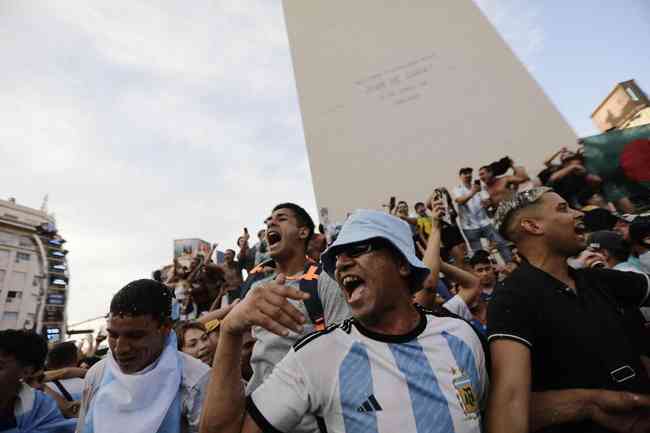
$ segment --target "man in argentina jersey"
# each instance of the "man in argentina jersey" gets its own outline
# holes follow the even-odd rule
[[[465,433],[482,431],[482,414],[487,394],[486,354],[476,331],[464,321],[448,314],[437,314],[412,305],[412,294],[421,286],[429,271],[416,256],[409,227],[403,221],[381,212],[363,210],[355,212],[347,221],[337,240],[322,256],[324,270],[337,279],[354,317],[303,338],[289,352],[264,382],[245,402],[237,382],[242,335],[251,325],[259,325],[279,334],[298,331],[305,319],[287,303],[286,298],[304,299],[304,293],[281,284],[281,280],[258,291],[255,297],[246,299],[231,311],[224,321],[215,363],[202,416],[201,432],[291,432],[306,414],[316,415],[321,432],[338,433],[448,432]]]

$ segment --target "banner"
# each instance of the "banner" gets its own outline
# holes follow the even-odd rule
[[[174,258],[178,260],[181,265],[189,267],[191,260],[199,254],[202,254],[204,257],[208,255],[210,251],[210,243],[197,238],[193,238],[191,239],[182,239],[174,240]]]

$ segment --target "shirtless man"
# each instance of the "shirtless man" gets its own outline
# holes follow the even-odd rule
[[[507,198],[511,191],[511,186],[516,186],[529,180],[529,177],[525,170],[522,166],[512,166],[513,174],[496,177],[489,166],[484,166],[479,169],[479,177],[484,184],[489,195],[489,203],[486,203],[485,207],[494,206],[496,207],[500,202]]]
[[[221,296],[228,295],[228,299],[224,300],[226,305],[231,303],[234,299],[231,295],[235,296],[236,291],[240,288],[243,283],[242,270],[243,270],[241,262],[235,260],[235,251],[231,249],[227,249],[224,254],[224,264],[209,264],[206,266],[206,270],[214,272],[222,272],[224,281],[222,287]]]

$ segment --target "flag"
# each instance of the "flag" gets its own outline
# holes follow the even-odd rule
[[[588,171],[601,177],[604,183],[611,182],[623,184],[629,189],[642,195],[650,193],[650,124],[642,126],[612,131],[597,135],[584,138],[580,140],[584,147],[585,165]]]

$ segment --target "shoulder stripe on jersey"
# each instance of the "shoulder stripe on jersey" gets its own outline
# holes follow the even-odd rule
[[[341,326],[339,323],[330,325],[326,329],[318,331],[315,331],[306,335],[297,341],[293,346],[294,351],[298,351],[299,349],[303,347],[310,342],[323,335],[328,334]]]
[[[490,342],[496,339],[502,339],[500,338],[511,339],[517,341],[524,344],[530,348],[532,348],[532,343],[525,339],[521,337],[509,334],[506,334],[501,333],[497,334],[491,334],[488,338],[488,342]]]

